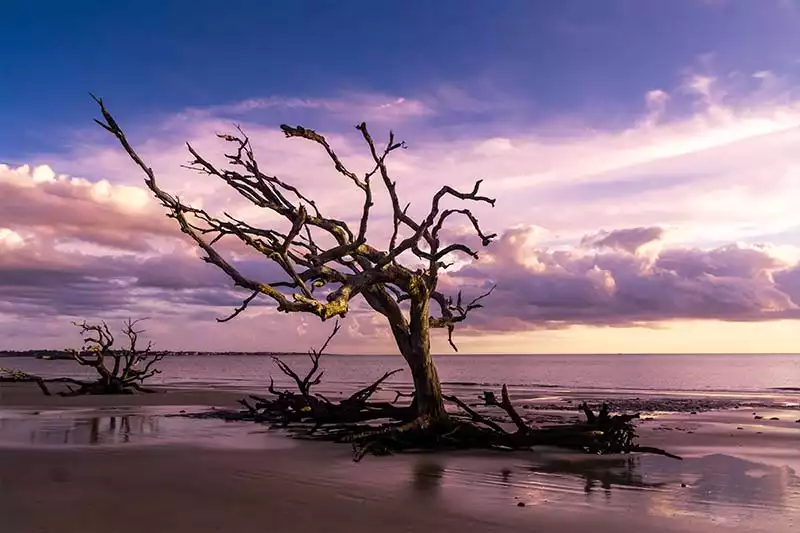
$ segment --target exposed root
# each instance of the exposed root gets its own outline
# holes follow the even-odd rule
[[[403,371],[403,369],[396,369],[385,373],[381,378],[380,378],[370,385],[354,393],[347,399],[342,402],[353,403],[361,403],[365,402],[379,389],[381,384],[390,377],[395,374]]]
[[[490,391],[484,392],[484,401],[487,406],[496,406],[502,409],[510,418],[516,426],[518,433],[528,433],[531,429],[524,421],[515,409],[511,403],[507,387],[504,383],[501,392],[501,401],[498,402],[494,393]]]
[[[35,382],[45,396],[51,396],[51,392],[48,388],[44,379],[38,376],[30,374],[17,370],[8,369],[0,367],[0,382]]]
[[[237,413],[215,411],[216,415],[228,419],[257,421],[288,429],[298,438],[348,443],[353,446],[353,461],[360,461],[366,454],[381,455],[413,451],[438,451],[464,449],[527,450],[537,446],[554,446],[593,454],[650,453],[681,459],[675,455],[657,448],[635,445],[636,433],[634,423],[639,414],[611,415],[605,403],[595,414],[586,404],[579,406],[587,419],[581,423],[537,427],[527,424],[511,403],[507,388],[503,386],[500,401],[491,393],[484,394],[484,406],[500,408],[505,414],[507,422],[498,422],[454,396],[444,396],[445,400],[456,405],[464,414],[454,413],[439,419],[430,419],[417,416],[412,405],[399,407],[393,403],[359,401],[356,394],[338,403],[314,396],[307,396],[287,391],[277,391],[274,399],[252,396],[239,402],[245,410]]]
[[[385,381],[400,370],[387,372],[374,382],[336,403],[310,389],[322,380],[318,364],[323,352],[312,350],[309,354],[312,363],[310,371],[303,378],[279,358],[274,358],[280,370],[295,381],[298,391],[278,390],[271,378],[268,390],[272,397],[268,398],[253,395],[238,401],[245,410],[238,412],[214,411],[214,415],[229,420],[251,420],[290,430],[298,438],[349,443],[353,446],[353,461],[360,461],[366,454],[381,455],[418,450],[434,451],[464,449],[528,450],[535,446],[553,446],[597,454],[641,452],[678,457],[656,448],[639,446],[633,443],[636,437],[634,421],[639,415],[611,415],[607,404],[603,404],[596,414],[585,403],[579,407],[587,420],[576,424],[535,427],[528,424],[518,412],[511,401],[507,386],[502,386],[500,398],[488,391],[483,394],[484,407],[501,409],[505,416],[505,422],[498,422],[454,396],[443,396],[444,400],[454,404],[463,412],[432,418],[419,414],[413,401],[407,406],[397,405],[399,398],[407,395],[397,392],[393,402],[369,402]],[[339,329],[338,322],[325,346]]]

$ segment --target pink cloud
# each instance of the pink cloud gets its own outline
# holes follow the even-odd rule
[[[497,209],[475,208],[486,230],[504,235],[475,261],[462,261],[442,281],[441,288],[476,294],[493,282],[499,285],[483,313],[476,313],[468,328],[474,333],[568,327],[572,324],[627,326],[683,319],[764,320],[799,316],[800,281],[796,259],[788,260],[771,248],[735,244],[708,248],[707,241],[731,242],[797,228],[795,200],[800,192],[800,102],[775,99],[733,105],[713,90],[714,83],[694,82],[700,105],[692,116],[669,121],[670,94],[657,89],[647,94],[643,118],[620,132],[560,128],[556,125],[516,128],[500,136],[471,131],[455,140],[415,120],[439,116],[449,94],[452,108],[480,109],[481,103],[458,91],[443,92],[437,100],[362,95],[318,100],[265,99],[180,114],[145,129],[132,123],[129,136],[156,172],[164,188],[215,213],[229,212],[258,224],[275,223],[221,183],[179,168],[187,160],[184,139],[219,164],[226,147],[213,134],[231,129],[225,116],[282,108],[309,110],[335,116],[357,113],[375,117],[374,137],[384,139],[383,121],[400,123],[398,134],[409,141],[410,149],[392,156],[389,166],[403,201],[410,201],[412,215],[428,211],[431,194],[444,183],[468,190],[477,178],[485,178],[486,193],[497,198]],[[231,311],[242,295],[231,290],[229,280],[198,259],[141,184],[142,176],[119,148],[90,136],[70,156],[52,159],[53,168],[91,174],[92,181],[58,176],[48,167],[0,168],[0,328],[10,331],[32,317],[69,317],[126,314],[160,316],[153,328],[167,343],[186,339],[186,330],[202,346],[258,349],[273,332],[281,346],[306,346],[320,328],[302,317],[273,316],[265,302],[223,328],[205,327]],[[252,139],[263,168],[304,188],[326,214],[352,222],[359,215],[359,192],[332,169],[328,157],[313,144],[286,138],[275,128],[250,121],[242,124]],[[363,350],[367,340],[391,347],[383,323],[355,304],[342,345]],[[372,163],[356,131],[324,131],[350,169],[363,174]],[[274,281],[280,272],[228,240],[221,247],[259,280]],[[387,199],[378,194],[369,236],[384,243],[390,231]],[[455,226],[447,236],[455,240],[462,228]]]
[[[664,234],[664,229],[657,226],[648,227],[628,228],[611,231],[601,231],[594,234],[586,235],[581,241],[580,245],[600,249],[607,248],[625,251],[629,253],[635,253],[641,248],[653,242],[659,241]]]
[[[768,248],[732,245],[710,250],[675,248],[662,250],[654,258],[631,255],[630,250],[599,253],[578,250],[550,251],[537,248],[524,238],[526,230],[507,231],[480,260],[448,275],[450,287],[468,286],[474,292],[491,284],[499,285],[491,298],[491,312],[476,316],[470,327],[482,331],[493,330],[512,331],[530,328],[558,328],[573,324],[604,325],[633,325],[681,319],[765,320],[784,318],[800,318],[800,307],[797,301],[797,264],[772,256]]]
[[[149,247],[146,240],[155,236],[175,236],[174,229],[167,219],[156,210],[141,187],[116,186],[104,181],[92,183],[84,180],[55,175],[49,167],[43,166],[32,169],[25,166],[14,169],[0,164],[0,227],[24,233],[34,232],[41,237],[48,237],[55,243],[71,239],[83,242],[127,250],[146,251]]]

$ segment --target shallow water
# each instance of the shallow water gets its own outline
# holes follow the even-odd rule
[[[527,392],[549,392],[556,395],[564,390],[680,391],[774,393],[780,389],[797,397],[800,384],[800,355],[756,355],[435,355],[439,375],[448,389],[469,392],[506,383],[523,397]],[[210,386],[226,388],[264,389],[272,374],[278,383],[288,383],[269,356],[213,356],[167,356],[159,365],[163,372],[152,382],[174,386]],[[321,361],[326,374],[318,392],[353,390],[376,379],[389,369],[406,367],[400,356],[345,356],[329,355]],[[46,376],[67,375],[77,377],[91,372],[68,360],[39,360],[32,358],[1,358],[0,365]],[[306,356],[285,356],[285,360],[300,372],[310,364]],[[397,385],[410,385],[408,371],[393,376],[388,382]]]
[[[380,489],[409,491],[417,495],[421,504],[441,504],[478,516],[523,503],[525,507],[564,512],[598,509],[608,513],[629,512],[666,517],[682,515],[713,524],[754,525],[753,530],[791,531],[795,517],[800,517],[800,479],[795,471],[787,466],[774,466],[725,454],[709,453],[679,461],[659,456],[591,457],[562,454],[552,452],[479,457],[471,456],[427,456],[380,459],[380,475],[374,470],[340,463],[332,474],[334,478],[345,476]]]
[[[284,449],[296,445],[294,441],[274,432],[268,432],[263,427],[244,422],[223,422],[216,420],[194,419],[178,416],[166,416],[179,411],[174,407],[76,409],[41,411],[0,409],[0,447],[73,447],[96,446],[186,444],[210,447],[256,449]],[[204,408],[180,408],[185,413]]]
[[[272,450],[277,452],[292,449],[304,454],[304,471],[292,473],[314,484],[339,489],[345,485],[356,486],[368,493],[410,496],[421,506],[441,505],[477,517],[492,515],[500,509],[523,513],[535,509],[560,512],[585,511],[608,513],[633,512],[650,516],[683,516],[706,524],[754,525],[753,530],[780,532],[791,530],[795,517],[800,515],[800,478],[791,466],[797,462],[789,457],[794,450],[784,450],[786,461],[777,456],[761,459],[762,449],[711,448],[683,449],[684,461],[649,455],[595,457],[546,449],[528,453],[465,453],[426,455],[405,455],[381,458],[367,457],[360,464],[352,463],[347,446],[299,442],[254,424],[167,415],[201,408],[155,407],[150,408],[74,409],[43,411],[0,409],[0,447],[52,449],[57,448],[90,449],[162,445],[186,445],[227,449]],[[259,461],[257,465],[235,475],[254,477],[271,476],[281,462]],[[516,509],[520,501],[527,509]]]

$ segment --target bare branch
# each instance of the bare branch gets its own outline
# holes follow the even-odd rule
[[[344,175],[354,182],[357,186],[363,190],[367,188],[366,183],[361,181],[354,173],[346,169],[336,154],[330,146],[324,137],[313,130],[305,128],[301,126],[292,127],[284,124],[280,126],[286,137],[302,137],[317,143],[324,147],[324,148],[333,162],[336,170]]]
[[[312,364],[310,369],[303,379],[282,360],[276,356],[272,357],[275,362],[283,373],[294,380],[301,395],[307,397],[311,397],[311,387],[320,383],[325,371],[319,371],[319,361],[331,341],[340,330],[340,324],[337,319],[333,329],[322,346],[319,350],[311,349],[308,354]],[[270,392],[272,392],[272,380],[271,378]]]
[[[235,309],[233,313],[227,317],[221,318],[216,318],[217,322],[221,322],[221,323],[229,321],[237,316],[246,309],[251,302],[262,292],[258,291],[254,291],[250,296],[243,300],[242,305]]]
[[[523,434],[529,432],[531,428],[529,427],[518,413],[511,402],[508,391],[507,386],[504,384],[502,388],[500,401],[497,400],[495,394],[491,392],[485,392],[484,397],[486,405],[499,407],[506,412],[517,427],[517,432]]]
[[[72,323],[80,329],[85,344],[80,350],[69,350],[70,355],[81,365],[92,367],[98,373],[98,379],[92,383],[64,377],[46,381],[73,383],[81,386],[76,390],[70,390],[69,395],[86,394],[120,394],[129,393],[133,390],[149,392],[141,387],[142,382],[160,372],[152,366],[163,358],[164,354],[152,354],[152,342],[148,342],[144,349],[141,348],[139,342],[143,329],[137,329],[137,324],[146,319],[127,319],[121,331],[128,341],[126,347],[114,348],[114,338],[107,323],[91,324],[86,321]],[[113,361],[112,366],[107,366],[109,360]],[[145,368],[140,368],[141,363],[145,363]]]
[[[402,371],[404,369],[395,369],[386,373],[372,384],[352,394],[345,402],[365,402],[379,389],[381,384],[390,377],[395,374]]]
[[[443,395],[445,400],[455,404],[467,413],[471,417],[473,421],[483,424],[502,434],[507,434],[508,432],[495,422],[488,418],[478,413],[463,401],[453,395]]]
[[[438,381],[435,372],[430,372],[429,328],[447,328],[450,345],[455,325],[465,320],[469,312],[480,307],[484,294],[466,305],[449,300],[436,290],[439,270],[447,268],[446,255],[457,252],[477,258],[477,252],[462,242],[442,243],[440,237],[445,223],[457,214],[467,218],[485,247],[497,236],[483,231],[476,216],[467,208],[442,208],[442,201],[451,199],[495,206],[495,200],[480,193],[482,180],[476,181],[472,190],[462,191],[444,184],[433,197],[426,217],[417,220],[409,214],[409,205],[400,201],[397,186],[387,167],[388,155],[407,146],[389,132],[387,145],[378,147],[364,122],[356,126],[372,159],[371,169],[361,176],[350,170],[324,136],[303,126],[280,126],[285,136],[305,139],[324,149],[335,170],[362,191],[363,199],[353,208],[358,210],[358,228],[351,228],[346,222],[323,213],[319,206],[295,186],[263,170],[256,157],[250,139],[238,125],[234,133],[217,135],[229,145],[225,167],[216,165],[188,144],[189,168],[222,181],[252,205],[264,210],[281,222],[267,227],[257,227],[225,212],[222,217],[189,205],[160,188],[153,170],[140,158],[100,98],[95,98],[103,118],[96,122],[115,137],[134,163],[144,172],[146,185],[182,230],[203,253],[203,260],[222,270],[236,287],[244,288],[249,295],[228,317],[217,319],[224,323],[244,312],[260,293],[274,301],[278,311],[308,313],[325,320],[347,316],[353,298],[361,296],[372,309],[387,319],[396,343],[418,380],[420,371],[429,373],[422,379]],[[281,269],[282,275],[276,280],[265,280],[246,274],[232,258],[224,256],[217,244],[225,237],[235,239]],[[377,246],[366,241],[376,195],[375,178],[379,178],[391,203],[392,231],[388,244]],[[315,359],[320,355],[312,351],[309,355],[315,370],[303,379],[280,361],[277,366],[307,392],[319,375]],[[438,417],[445,411],[436,382],[431,416]],[[443,309],[439,317],[430,317],[429,306],[431,298]],[[425,265],[410,267],[402,259],[403,253],[417,264],[421,258]],[[408,309],[400,309],[402,301],[409,301]]]
[[[492,293],[496,287],[494,284],[488,291],[475,298],[465,306],[462,303],[462,298],[460,290],[456,302],[452,303],[452,298],[447,297],[438,291],[433,291],[430,298],[438,303],[441,311],[441,316],[437,317],[430,317],[430,327],[437,328],[447,328],[448,332],[448,339],[449,343],[454,350],[459,351],[453,340],[452,335],[456,324],[462,322],[467,319],[469,312],[482,307],[481,301]]]

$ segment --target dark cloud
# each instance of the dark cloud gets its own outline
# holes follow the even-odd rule
[[[238,306],[248,294],[234,289],[230,280],[217,268],[204,262],[184,249],[172,254],[148,258],[140,258],[134,255],[99,256],[54,250],[45,242],[30,240],[21,246],[4,246],[0,241],[0,311],[20,316],[61,315],[77,317],[109,313],[127,313],[145,308],[153,302],[162,302],[166,308]],[[277,267],[264,260],[252,258],[234,263],[245,271],[263,276],[256,278],[268,281],[283,279]],[[252,306],[270,305],[268,299],[257,299]]]
[[[800,306],[800,265],[797,265],[791,268],[774,273],[774,276],[776,287],[784,293],[788,295],[796,305]]]
[[[597,233],[585,236],[581,241],[581,246],[599,249],[609,249],[625,251],[629,253],[635,253],[642,247],[652,242],[660,240],[664,233],[664,229],[653,225],[652,227],[641,227],[617,230],[609,232],[607,231],[601,231]]]
[[[476,313],[470,323],[475,329],[516,330],[534,327],[560,327],[567,324],[625,325],[679,319],[764,320],[799,317],[800,275],[797,268],[771,257],[766,249],[728,246],[713,250],[675,249],[665,251],[654,259],[639,257],[625,251],[586,254],[579,251],[541,251],[527,243],[517,229],[503,235],[480,260],[450,274],[447,287],[471,286],[474,293],[495,282],[498,286],[481,313]],[[620,240],[628,244],[636,239]]]
[[[788,266],[782,261],[769,255],[766,250],[757,247],[747,248],[736,245],[728,245],[710,250],[686,249],[677,249],[665,250],[659,255],[656,266],[662,269],[672,271],[683,277],[694,278],[704,275],[710,275],[724,278],[728,277],[739,278],[755,278],[762,274],[780,270]]]

